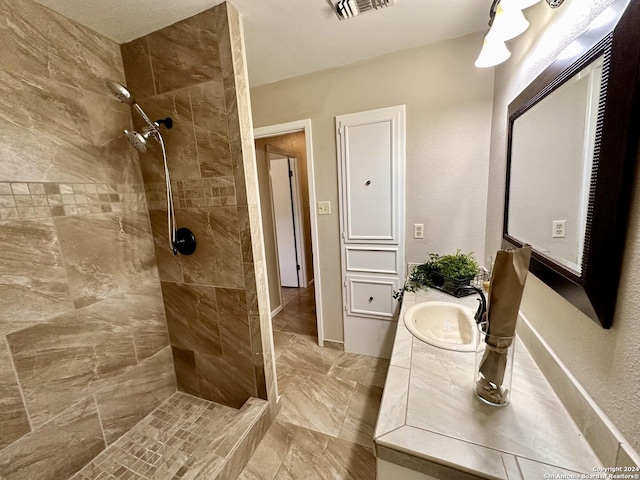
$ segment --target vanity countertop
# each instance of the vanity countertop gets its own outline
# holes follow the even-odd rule
[[[374,437],[377,455],[380,459],[431,475],[444,470],[450,472],[445,478],[452,478],[449,468],[484,478],[518,480],[553,478],[560,474],[571,475],[577,473],[594,474],[594,468],[603,466],[521,342],[517,340],[516,344],[511,399],[510,404],[500,408],[483,404],[473,393],[474,371],[474,352],[454,352],[431,346],[414,337],[404,325],[403,312],[414,304],[426,301],[449,301],[469,306],[475,310],[477,306],[476,294],[460,300],[434,289],[424,289],[414,293],[405,293]]]

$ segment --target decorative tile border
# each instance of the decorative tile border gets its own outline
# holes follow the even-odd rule
[[[85,215],[134,210],[146,209],[146,202],[143,184],[64,183],[50,182],[31,183],[27,182],[0,182],[0,220],[9,220],[43,218],[76,215]]]
[[[172,188],[174,199],[175,208],[179,209],[224,206],[233,206],[237,205],[235,184],[234,176],[222,176],[218,177],[210,177],[192,180],[185,180],[172,182]],[[167,208],[165,187],[164,183],[151,183],[145,185],[145,189],[150,210],[163,210]]]

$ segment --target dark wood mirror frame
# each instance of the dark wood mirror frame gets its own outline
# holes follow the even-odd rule
[[[598,125],[587,216],[587,224],[581,273],[577,273],[533,250],[530,271],[588,316],[606,328],[610,328],[613,320],[624,250],[631,195],[639,149],[640,121],[640,0],[615,0],[610,7],[610,23],[588,29],[572,44],[509,105],[509,129],[505,204],[503,228],[503,244],[507,247],[520,247],[526,239],[512,238],[508,232],[508,215],[513,122],[520,116],[596,59],[604,56],[603,76]]]

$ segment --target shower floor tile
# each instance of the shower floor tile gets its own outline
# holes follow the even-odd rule
[[[233,426],[242,416],[239,410],[224,406],[179,392],[176,393],[75,475],[71,480],[193,480],[204,467],[209,471],[217,470],[218,465],[222,466],[225,459],[216,453],[216,449],[220,446]]]

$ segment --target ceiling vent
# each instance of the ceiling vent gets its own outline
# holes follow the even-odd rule
[[[354,17],[360,14],[386,7],[391,6],[396,4],[396,0],[339,0],[336,5],[336,12],[340,20],[343,20]]]

